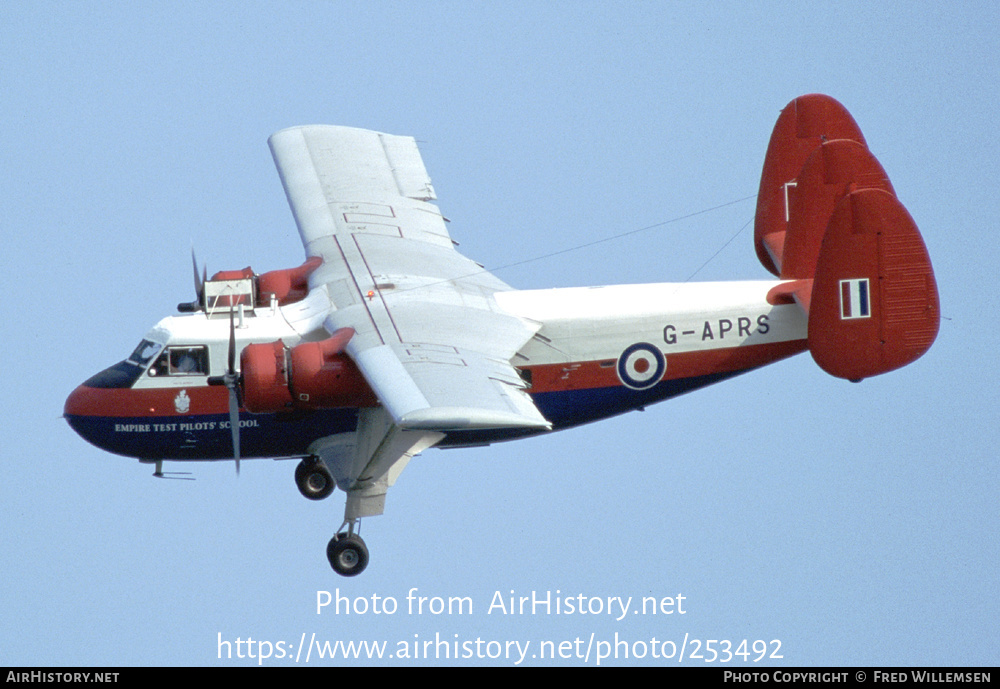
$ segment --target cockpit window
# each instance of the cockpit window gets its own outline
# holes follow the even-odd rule
[[[145,368],[148,364],[162,349],[163,345],[144,339],[129,357],[127,361],[140,367]]]
[[[208,354],[206,346],[172,346],[166,348],[149,369],[149,376],[179,376],[208,375]]]

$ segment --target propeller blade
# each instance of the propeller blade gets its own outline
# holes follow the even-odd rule
[[[201,272],[199,273],[198,265],[194,247],[192,244],[191,252],[193,272],[196,296],[199,303],[203,302],[204,290],[204,286],[207,279],[207,266],[203,266]]]
[[[234,386],[229,386],[229,415],[234,455],[237,475],[240,473],[240,442],[239,419],[239,402],[237,392]]]
[[[229,415],[232,438],[232,442],[237,475],[239,475],[240,469],[239,397],[238,390],[239,377],[235,369],[236,355],[235,320],[235,308],[231,303],[230,312],[230,335],[228,349],[228,369],[225,376],[226,384],[229,390]]]
[[[194,302],[185,302],[179,303],[177,307],[179,312],[186,313],[193,313],[204,309],[204,290],[207,279],[207,267],[203,267],[201,275],[199,273],[197,261],[194,247],[192,244],[191,253],[192,265],[196,298]]]
[[[231,376],[235,377],[235,368],[236,348],[235,335],[234,306],[231,305],[230,312],[230,334],[227,363],[228,367],[227,374]]]

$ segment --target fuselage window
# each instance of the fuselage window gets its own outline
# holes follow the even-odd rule
[[[206,346],[182,346],[180,347],[169,347],[161,353],[159,357],[149,370],[149,376],[175,376],[208,375],[208,354]]]

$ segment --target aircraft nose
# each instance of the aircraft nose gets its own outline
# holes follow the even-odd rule
[[[63,416],[68,419],[73,416],[81,415],[86,409],[86,387],[82,385],[74,389],[67,398],[64,407],[64,412]]]
[[[89,441],[86,418],[95,415],[94,401],[91,393],[92,389],[85,385],[80,385],[72,391],[65,401],[63,417],[78,434]]]
[[[72,391],[65,401],[63,416],[70,426],[79,436],[92,445],[111,452],[122,453],[116,442],[114,430],[117,420],[117,404],[108,394],[116,391],[93,387],[85,383]]]
[[[93,375],[72,391],[64,403],[64,418],[83,436],[78,426],[80,422],[89,419],[94,420],[98,417],[122,416],[128,405],[129,396],[128,392],[137,377],[141,374],[141,369],[126,362],[121,362]]]

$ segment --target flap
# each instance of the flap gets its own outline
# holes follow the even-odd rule
[[[525,392],[523,383],[509,363],[493,359],[481,353],[469,351],[456,351],[454,356],[421,358],[402,355],[399,347],[385,345],[354,352],[353,358],[397,426],[410,430],[454,431],[505,428],[530,428],[547,429],[552,426],[539,412]]]

